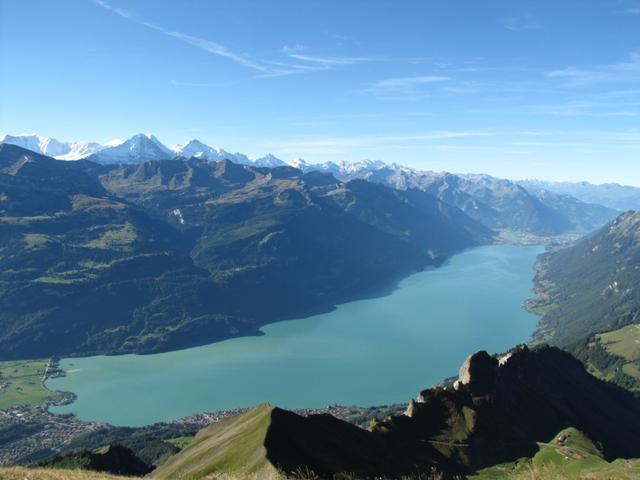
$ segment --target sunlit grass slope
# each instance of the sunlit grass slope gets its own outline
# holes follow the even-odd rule
[[[240,478],[257,474],[261,478],[276,477],[276,471],[266,458],[265,440],[273,408],[267,404],[263,404],[243,414],[226,419],[201,430],[185,449],[171,458],[163,465],[151,474],[151,478],[162,479],[203,478],[215,472],[232,472]]]

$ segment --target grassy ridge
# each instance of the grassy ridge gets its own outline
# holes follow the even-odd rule
[[[242,476],[255,474],[264,475],[274,474],[275,470],[267,460],[264,445],[265,439],[270,422],[272,407],[265,404],[238,416],[226,419],[218,424],[202,429],[183,451],[171,458],[163,465],[150,475],[155,479],[194,478],[203,478],[207,475],[217,472],[231,471]]]

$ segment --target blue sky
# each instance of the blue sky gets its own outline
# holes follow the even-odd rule
[[[379,159],[425,169],[488,173],[503,177],[616,182],[640,185],[640,0],[440,0],[296,0],[207,1],[75,0],[60,1],[0,0],[0,133],[36,132],[63,140],[83,139],[102,142],[150,131],[168,145],[195,138],[215,146],[256,156],[270,152],[286,160],[301,157],[309,161]]]

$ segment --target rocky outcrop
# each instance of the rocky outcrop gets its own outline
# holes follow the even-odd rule
[[[468,357],[459,370],[459,383],[467,386],[470,392],[474,395],[480,396],[488,394],[494,388],[498,365],[498,361],[483,350]]]

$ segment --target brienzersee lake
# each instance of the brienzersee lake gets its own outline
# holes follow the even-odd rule
[[[538,319],[521,308],[523,301],[532,295],[533,265],[543,247],[498,245],[472,249],[455,256],[443,267],[424,271],[405,278],[392,293],[384,296],[355,301],[341,305],[331,312],[272,324],[263,328],[264,336],[244,337],[186,350],[150,355],[101,356],[63,359],[60,364],[68,373],[66,377],[47,381],[48,388],[75,392],[78,400],[72,404],[51,409],[60,413],[75,412],[80,419],[102,421],[117,425],[136,426],[175,419],[201,411],[213,411],[254,405],[266,401],[286,408],[320,407],[335,403],[366,406],[408,401],[421,390],[455,374],[467,355],[481,349],[496,353],[529,339]]]

